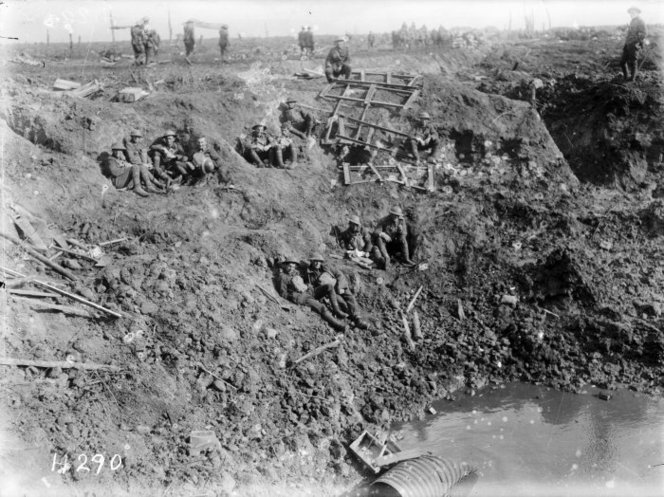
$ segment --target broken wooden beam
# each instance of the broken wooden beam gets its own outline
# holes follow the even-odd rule
[[[421,292],[423,288],[423,285],[421,285],[411,300],[405,311],[407,314],[414,307],[415,303]]]
[[[312,351],[308,353],[296,360],[293,364],[294,366],[299,364],[307,360],[320,354],[326,350],[339,346],[341,342],[339,338],[338,338],[333,341],[316,348]]]
[[[413,340],[407,318],[405,313],[401,313],[402,320],[404,328],[404,336],[405,340],[409,347],[411,351],[415,350],[416,346]]]
[[[11,241],[25,250],[30,255],[50,268],[69,279],[73,281],[77,281],[78,277],[61,266],[55,263],[26,244],[14,237],[4,232],[0,232],[0,236],[1,236]]]
[[[364,125],[384,131],[393,134],[410,138],[411,135],[400,131],[385,127],[365,121],[348,116],[340,116],[349,121]]]
[[[413,311],[413,335],[415,339],[419,340],[423,338],[423,336],[421,330],[421,326],[418,312],[417,311]]]
[[[68,368],[88,370],[105,370],[115,372],[121,371],[121,368],[117,366],[92,363],[82,363],[63,361],[50,361],[36,360],[18,359],[6,357],[0,357],[0,365],[11,366],[31,366],[41,368],[58,368],[66,369]]]
[[[16,297],[16,300],[23,302],[31,306],[37,307],[41,309],[50,310],[67,314],[75,315],[81,317],[89,318],[93,318],[94,316],[88,312],[84,310],[69,306],[60,305],[24,297]]]
[[[94,308],[112,316],[118,318],[126,317],[123,314],[116,312],[94,303],[77,295],[62,290],[55,286],[38,280],[32,281],[36,285],[41,286],[54,292]],[[25,275],[1,266],[0,269],[10,274],[13,273],[17,277],[25,277]]]

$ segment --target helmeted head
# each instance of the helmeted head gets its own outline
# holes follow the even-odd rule
[[[130,137],[133,142],[138,141],[143,137],[143,135],[141,131],[137,129],[133,129],[130,134]]]
[[[294,259],[296,258],[287,255],[281,263],[281,269],[287,273],[291,273],[294,272],[299,263],[299,262]]]
[[[163,136],[166,141],[168,145],[172,145],[176,140],[176,132],[173,130],[167,130],[165,134]]]
[[[228,29],[228,25],[226,24],[222,24],[221,27],[221,29],[225,29],[224,30]]]
[[[201,137],[197,139],[197,143],[198,149],[202,151],[206,151],[208,148],[207,140],[205,137]]]
[[[141,23],[145,26],[147,26],[148,25],[150,21],[149,17],[144,17],[141,19]]]
[[[389,213],[393,218],[397,218],[401,219],[404,217],[402,209],[398,206],[395,206],[391,208]]]
[[[264,133],[266,128],[264,124],[259,123],[252,126],[252,128],[253,134],[257,136],[262,134]]]
[[[361,222],[359,216],[357,215],[353,215],[348,218],[349,226],[354,228],[358,230],[361,225]]]
[[[323,256],[319,253],[316,253],[312,254],[309,260],[310,260],[310,264],[313,268],[317,268],[321,266],[324,261],[324,260]]]
[[[633,17],[638,16],[640,13],[641,15],[641,10],[637,7],[636,6],[632,6],[626,11]]]
[[[431,120],[431,116],[428,112],[424,111],[421,111],[418,115],[418,119],[422,122],[427,122],[427,121]]]
[[[346,38],[341,36],[336,39],[335,38],[335,42],[336,46],[340,46],[344,43],[346,42]]]
[[[112,155],[117,158],[120,157],[120,158],[124,158],[124,153],[126,150],[125,146],[120,142],[117,142],[112,145],[111,149],[112,151]]]
[[[311,31],[312,30],[311,26],[307,26],[307,31]]]
[[[285,102],[288,107],[293,107],[294,104],[298,102],[297,101],[296,99],[292,97],[288,97]]]

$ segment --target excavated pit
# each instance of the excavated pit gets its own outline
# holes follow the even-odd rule
[[[4,203],[13,202],[46,221],[51,231],[92,244],[124,237],[130,240],[106,248],[113,261],[102,269],[83,263],[73,289],[99,304],[132,316],[129,320],[88,319],[34,311],[29,304],[2,292],[4,349],[7,356],[61,361],[74,352],[89,362],[121,365],[123,373],[11,367],[1,388],[11,436],[7,451],[14,457],[28,447],[40,448],[11,480],[28,495],[44,495],[43,476],[54,493],[73,488],[111,494],[153,495],[168,488],[180,495],[198,495],[203,488],[246,495],[293,495],[283,482],[300,485],[300,495],[337,495],[352,480],[357,467],[346,446],[365,429],[387,429],[393,422],[422,416],[428,402],[520,378],[575,392],[588,383],[661,394],[664,351],[661,251],[662,207],[651,195],[654,189],[625,191],[593,185],[597,183],[630,187],[662,179],[654,159],[661,136],[659,74],[645,70],[647,88],[616,89],[613,82],[567,76],[565,47],[555,46],[556,85],[539,110],[507,96],[504,67],[511,57],[492,59],[486,50],[427,53],[359,53],[355,63],[367,68],[424,72],[424,89],[418,107],[402,116],[378,115],[396,129],[408,130],[419,108],[431,113],[443,139],[434,194],[421,194],[388,184],[341,186],[334,156],[314,147],[307,162],[290,171],[253,168],[232,151],[236,137],[256,122],[276,123],[276,107],[287,95],[315,108],[321,80],[295,80],[288,77],[303,66],[299,61],[233,63],[219,70],[209,65],[161,65],[141,73],[158,91],[134,104],[109,103],[115,91],[133,80],[129,69],[86,68],[87,77],[105,81],[104,92],[91,101],[52,94],[47,87],[56,76],[74,79],[81,71],[64,63],[53,69],[19,68],[2,83]],[[341,346],[292,368],[290,362],[335,338],[335,333],[308,308],[292,306],[285,311],[258,287],[276,296],[272,280],[277,258],[290,253],[304,260],[314,250],[340,254],[329,229],[357,212],[368,223],[382,215],[398,203],[420,221],[419,267],[368,272],[345,261],[332,260],[356,281],[359,302],[371,324],[370,330],[350,330]],[[238,189],[230,191],[215,183],[144,199],[111,189],[102,201],[103,178],[94,158],[135,126],[152,138],[169,128],[181,129],[185,121],[212,140]],[[92,475],[74,471],[50,472],[53,454],[75,456],[99,450],[123,456],[123,472]],[[403,340],[401,312],[421,285],[424,289],[418,301],[424,339],[411,351]],[[2,265],[59,282],[59,278],[7,243]],[[187,441],[191,430],[214,430],[222,449],[191,457]],[[637,121],[640,138],[624,151],[614,137]],[[537,51],[554,50],[544,40],[521,65],[537,76]],[[603,170],[598,161],[608,142],[620,150]],[[568,114],[583,102],[591,106],[583,121]],[[569,146],[559,138],[571,128],[583,135]],[[612,113],[607,129],[589,125]],[[522,47],[516,42],[503,49],[517,55]],[[7,233],[14,226],[4,217],[1,228]],[[505,295],[516,297],[516,305],[502,301]]]

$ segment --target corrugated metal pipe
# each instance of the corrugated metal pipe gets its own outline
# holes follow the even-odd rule
[[[424,455],[416,458],[400,462],[391,468],[373,482],[370,486],[369,495],[373,497],[443,497],[449,495],[453,486],[461,481],[474,483],[477,478],[475,469],[465,462],[460,463],[444,459],[440,457],[431,455]],[[464,489],[464,493],[468,493],[471,489]]]

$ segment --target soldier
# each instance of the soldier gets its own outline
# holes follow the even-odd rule
[[[304,281],[298,269],[298,262],[291,258],[287,258],[281,264],[281,269],[277,275],[276,284],[278,293],[283,297],[292,302],[299,305],[306,305],[316,312],[336,330],[341,331],[346,331],[347,327],[344,323],[336,319],[328,309],[320,302],[315,298],[311,290]],[[323,290],[321,290],[318,295],[323,295]]]
[[[146,31],[149,21],[148,17],[144,17],[132,27],[130,32],[132,48],[134,52],[136,66],[144,63],[146,35]]]
[[[389,268],[391,262],[391,258],[400,253],[402,259],[405,264],[412,265],[413,263],[410,258],[407,240],[407,228],[401,208],[396,206],[391,209],[389,214],[378,222],[372,238],[373,245],[372,254],[372,258],[381,266],[385,269]]]
[[[370,50],[374,48],[375,40],[375,35],[370,31],[368,35],[367,42],[368,40],[368,47]]]
[[[222,163],[220,158],[214,150],[210,148],[205,137],[199,137],[197,140],[197,148],[191,158],[191,162],[194,166],[192,176],[195,181],[205,177],[216,170],[218,179],[221,183],[230,183],[228,172],[222,167]]]
[[[148,192],[155,193],[159,193],[162,191],[155,187],[154,179],[146,167],[142,165],[133,165],[126,161],[125,155],[126,149],[121,143],[117,143],[112,146],[112,157],[105,156],[102,160],[102,170],[105,176],[109,178],[116,189],[130,188],[139,195],[144,197],[148,196]],[[143,190],[142,182],[146,186]]]
[[[166,177],[183,179],[188,176],[193,168],[193,165],[188,164],[186,154],[181,144],[176,141],[176,133],[172,130],[168,130],[164,135],[151,146],[154,170],[158,177]]]
[[[303,139],[310,137],[316,124],[316,120],[312,114],[300,108],[296,108],[295,106],[298,101],[293,98],[288,98],[285,103],[281,105],[282,111],[279,120],[281,124],[289,123],[291,133]]]
[[[225,60],[225,55],[227,50],[230,45],[229,38],[228,26],[224,23],[219,30],[219,44],[221,60],[222,64]]]
[[[156,56],[158,52],[160,43],[160,38],[156,30],[152,29],[146,31],[145,46],[145,64],[147,65],[152,62],[155,62]]]
[[[343,273],[324,264],[324,258],[319,254],[314,254],[310,259],[310,263],[306,272],[307,282],[313,287],[314,291],[313,295],[316,299],[320,300],[326,297],[329,299],[333,312],[337,317],[343,319],[349,316],[358,328],[368,329],[368,324],[359,317],[358,312],[358,306],[354,295],[350,289],[347,278]],[[345,310],[340,309],[342,305]]]
[[[331,82],[340,76],[344,76],[345,79],[349,79],[351,74],[350,59],[348,49],[345,45],[345,38],[341,37],[335,40],[335,45],[329,52],[325,62],[325,74],[328,82]]]
[[[406,150],[412,155],[416,162],[420,162],[420,151],[429,150],[429,158],[435,158],[438,152],[440,143],[439,136],[434,126],[430,124],[431,116],[425,111],[419,113],[418,118],[419,120],[413,132],[413,136],[405,141]]]
[[[252,132],[244,146],[244,158],[249,162],[259,167],[272,167],[272,161],[274,142],[272,138],[266,131],[266,127],[261,124],[257,124],[252,127]]]
[[[142,165],[150,164],[151,166],[148,156],[147,149],[141,145],[143,135],[141,131],[137,129],[133,129],[130,133],[130,137],[122,139],[126,152],[125,154],[127,159],[131,164]]]
[[[305,55],[306,45],[306,27],[302,26],[300,31],[298,34],[298,45],[300,49],[301,53],[301,55]]]
[[[195,46],[194,20],[188,20],[184,25],[184,43],[186,52],[185,57],[187,58],[193,53]]]
[[[642,48],[647,32],[645,23],[638,15],[642,12],[636,7],[631,7],[627,10],[631,17],[631,21],[628,29],[620,63],[623,75],[626,80],[634,81],[638,72],[637,61],[639,53]]]
[[[372,250],[371,237],[369,232],[361,226],[361,222],[359,216],[353,215],[348,218],[348,225],[347,229],[338,234],[338,240],[342,248],[347,251],[371,253]]]
[[[297,155],[293,141],[290,123],[284,122],[281,127],[281,132],[280,136],[276,138],[274,147],[273,148],[273,165],[278,168],[292,169],[295,165],[297,159]]]
[[[312,57],[314,52],[314,35],[311,26],[307,26],[306,31],[304,34],[305,50],[305,55]]]

